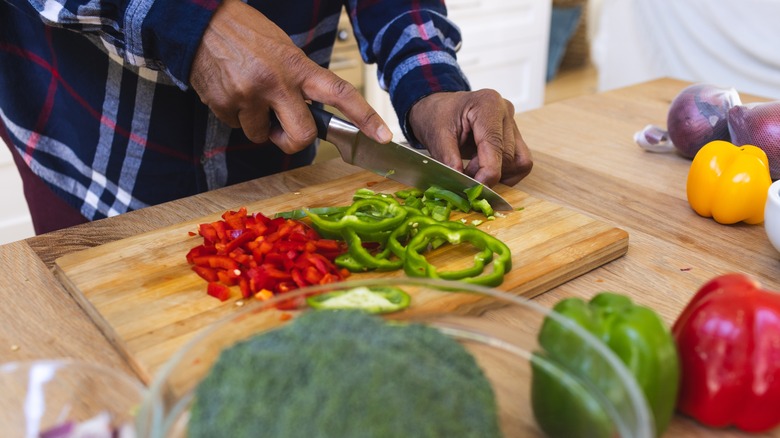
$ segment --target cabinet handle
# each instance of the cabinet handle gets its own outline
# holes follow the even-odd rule
[[[351,68],[358,66],[359,64],[357,61],[348,57],[338,56],[334,56],[331,60],[329,68],[335,70]]]
[[[453,10],[470,9],[479,8],[482,4],[481,0],[473,0],[471,1],[466,0],[462,1],[453,1],[447,2],[447,7],[449,10]]]
[[[349,40],[350,36],[350,34],[348,30],[344,29],[339,29],[337,33],[337,39],[340,41],[345,41]]]

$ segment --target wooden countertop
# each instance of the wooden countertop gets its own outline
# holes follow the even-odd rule
[[[643,151],[633,143],[633,133],[650,123],[665,126],[669,103],[688,83],[670,79],[662,79],[630,87],[558,102],[516,117],[525,141],[531,146],[535,163],[533,172],[516,187],[536,197],[558,203],[628,231],[630,237],[628,254],[535,298],[541,304],[550,307],[562,298],[574,296],[588,298],[605,289],[631,295],[639,303],[654,308],[670,325],[700,285],[713,277],[728,272],[744,272],[759,278],[767,288],[780,291],[780,255],[770,246],[762,226],[739,225],[725,226],[696,215],[688,206],[684,188],[690,161],[675,154],[654,154]],[[4,276],[0,314],[0,362],[44,358],[69,357],[103,363],[130,372],[130,368],[50,272],[55,260],[62,255],[309,186],[360,171],[336,159],[326,162],[107,219],[0,246],[0,270]],[[731,430],[714,432],[678,415],[666,436],[748,436]],[[767,99],[742,94],[744,103]]]

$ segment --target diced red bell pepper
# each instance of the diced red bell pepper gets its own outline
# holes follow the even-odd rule
[[[246,276],[243,276],[239,278],[239,288],[243,298],[248,298],[252,296],[252,290],[251,292],[249,281]]]
[[[245,229],[245,225],[247,216],[247,212],[246,207],[242,207],[237,211],[228,211],[223,213],[222,217],[231,229],[237,230],[241,230]]]
[[[209,223],[199,224],[198,232],[204,239],[208,243],[213,244],[219,241],[217,233],[212,224]]]
[[[198,232],[204,239],[204,243],[191,249],[186,257],[196,273],[210,283],[220,284],[225,287],[237,285],[245,299],[264,291],[269,291],[275,294],[282,294],[300,287],[339,281],[349,275],[349,271],[335,267],[334,258],[347,250],[344,242],[321,238],[315,230],[302,222],[296,220],[280,218],[271,219],[259,213],[248,215],[244,206],[237,211],[227,211],[222,216],[223,220],[199,225]],[[214,289],[214,293],[224,297],[223,291]]]
[[[191,269],[196,272],[199,276],[208,282],[213,282],[218,281],[218,277],[217,272],[214,268],[207,267],[194,265]]]
[[[225,250],[226,253],[229,253],[240,247],[246,243],[251,241],[255,239],[258,235],[252,230],[243,230],[239,236],[235,238],[226,245]]]
[[[207,291],[208,295],[212,296],[224,302],[230,298],[230,290],[226,285],[215,282],[209,282],[207,287]]]
[[[216,249],[214,246],[198,245],[189,251],[186,256],[187,261],[192,264],[195,257],[198,257],[208,255],[212,255],[216,254]]]
[[[226,270],[235,270],[239,268],[238,263],[234,260],[227,256],[215,255],[208,255],[206,256],[201,256],[193,258],[193,263],[198,266],[205,266],[213,268],[218,268]]]
[[[216,221],[211,223],[211,224],[214,229],[216,233],[218,242],[225,242],[227,239],[227,224],[222,221]]]
[[[303,270],[303,278],[308,285],[315,285],[319,284],[324,274],[320,272],[317,268],[313,266],[309,266]]]

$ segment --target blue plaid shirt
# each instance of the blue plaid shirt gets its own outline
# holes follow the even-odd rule
[[[220,2],[207,0],[0,0],[0,119],[15,148],[34,172],[88,219],[99,219],[312,163],[314,146],[294,155],[287,155],[272,144],[252,144],[242,133],[219,122],[188,85],[192,61],[204,30]],[[378,66],[380,85],[388,91],[401,121],[416,100],[432,92],[467,90],[469,85],[456,64],[455,51],[460,42],[459,30],[447,20],[444,0],[292,0],[278,1],[248,0],[250,4],[278,24],[309,57],[323,67],[329,64],[341,9],[346,5],[363,59]]]

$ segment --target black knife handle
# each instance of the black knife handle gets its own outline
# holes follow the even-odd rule
[[[309,108],[312,115],[314,119],[317,129],[317,137],[324,140],[327,140],[327,136],[328,128],[332,118],[335,116],[329,112],[315,106],[309,103]]]

